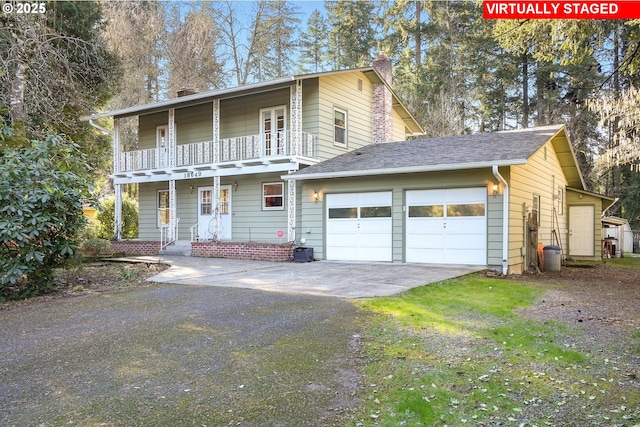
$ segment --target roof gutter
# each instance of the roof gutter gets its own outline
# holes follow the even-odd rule
[[[602,218],[604,218],[607,211],[620,200],[617,196],[612,203],[602,212],[601,217]]]
[[[493,174],[503,187],[503,220],[502,253],[502,274],[507,275],[508,271],[509,233],[509,187],[506,181],[499,172],[497,163],[491,167]]]
[[[303,180],[326,179],[367,176],[396,174],[409,173],[432,172],[473,169],[477,169],[495,166],[503,166],[522,165],[527,164],[527,159],[514,159],[490,163],[484,162],[475,162],[464,164],[447,164],[424,166],[396,167],[376,169],[350,170],[346,170],[331,172],[305,173],[296,173],[282,176],[281,179],[292,180]]]

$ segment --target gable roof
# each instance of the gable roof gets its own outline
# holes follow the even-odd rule
[[[398,142],[371,144],[287,175],[286,178],[299,180],[389,174],[470,169],[496,166],[522,165],[527,163],[527,159],[551,139],[555,149],[563,154],[559,158],[570,185],[582,188],[585,187],[563,125],[554,125],[492,133],[446,137]]]
[[[207,103],[214,99],[224,99],[288,87],[297,80],[306,80],[325,76],[356,72],[362,72],[372,83],[384,83],[392,94],[392,103],[393,107],[414,135],[424,134],[424,131],[413,115],[407,109],[384,78],[378,72],[374,67],[361,67],[363,68],[350,69],[281,77],[273,80],[210,91],[202,92],[152,103],[103,112],[81,117],[81,120],[86,121],[110,117],[125,117],[151,113],[166,110],[170,108],[176,108]]]

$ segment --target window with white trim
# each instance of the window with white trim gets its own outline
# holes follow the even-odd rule
[[[334,108],[334,144],[339,146],[346,147],[347,145],[347,112],[338,108]]]
[[[274,183],[262,183],[262,206],[263,210],[284,210],[284,183],[280,182]]]
[[[564,211],[564,189],[562,186],[558,186],[556,199],[557,201],[557,211],[558,215],[563,215]]]
[[[168,225],[170,221],[170,203],[169,190],[158,190],[157,203],[157,221],[158,227],[162,227]]]

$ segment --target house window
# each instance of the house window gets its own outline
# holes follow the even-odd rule
[[[334,144],[346,147],[347,143],[347,112],[336,108],[334,108]]]
[[[213,204],[212,196],[213,192],[212,190],[202,190],[200,194],[201,194],[201,199],[200,208],[201,210],[200,215],[210,215],[214,212],[212,208]]]
[[[557,193],[557,211],[558,215],[563,215],[564,199],[564,189],[560,186],[558,186]]]
[[[169,225],[170,219],[170,205],[169,190],[158,190],[158,199],[157,203],[158,209],[157,215],[158,221],[158,227],[166,226]]]
[[[262,188],[263,210],[284,210],[284,185],[281,181],[280,183],[264,183]]]

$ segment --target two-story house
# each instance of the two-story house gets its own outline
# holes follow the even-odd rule
[[[549,126],[493,133],[407,141],[408,136],[422,133],[422,129],[391,89],[391,63],[382,52],[370,67],[281,78],[277,80],[203,93],[188,93],[171,100],[98,114],[86,119],[114,118],[113,180],[116,196],[115,251],[133,254],[156,254],[160,251],[176,250],[198,256],[229,257],[245,259],[289,260],[296,246],[312,247],[315,259],[334,260],[480,265],[508,274],[534,270],[540,265],[538,254],[544,246],[558,245],[563,257],[600,259],[603,237],[600,216],[614,199],[588,192],[565,127]],[[122,186],[132,183],[139,184],[139,240],[120,241]],[[123,152],[118,123],[126,117],[138,117],[137,150]]]
[[[116,201],[114,243],[117,249],[130,253],[154,253],[174,247],[190,253],[192,242],[214,242],[222,255],[255,258],[279,259],[279,243],[295,242],[300,240],[301,191],[294,180],[283,180],[282,176],[374,142],[407,140],[407,136],[423,132],[420,126],[391,90],[391,64],[382,52],[370,67],[356,69],[285,77],[270,81],[203,93],[183,92],[175,99],[96,114],[85,119],[113,117],[113,180]],[[121,198],[123,186],[136,182],[139,187],[139,240],[121,241]],[[138,117],[137,150],[123,151],[119,123],[127,117]]]

